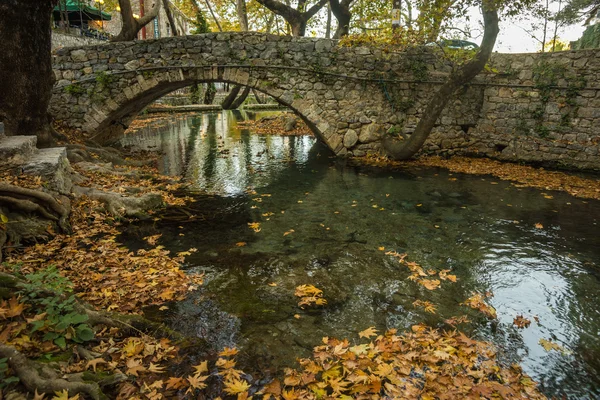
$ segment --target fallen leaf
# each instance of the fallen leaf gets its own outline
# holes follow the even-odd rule
[[[360,332],[359,333],[359,337],[362,338],[369,338],[372,336],[377,336],[377,330],[374,328],[376,327],[370,327]]]

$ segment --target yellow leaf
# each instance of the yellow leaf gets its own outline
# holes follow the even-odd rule
[[[237,349],[233,348],[225,347],[222,352],[219,353],[219,356],[223,357],[227,357],[236,355],[239,351]]]
[[[7,223],[9,220],[7,216],[3,214],[0,214],[0,221],[3,223]]]
[[[547,351],[555,350],[558,351],[562,352],[564,351],[563,347],[559,345],[543,338],[539,340],[539,344]]]
[[[251,223],[248,223],[249,228],[253,230],[256,234],[257,233],[261,231],[260,224],[261,223],[255,222]]]
[[[267,286],[276,287],[277,285],[277,283],[272,282],[267,284],[269,285]]]
[[[439,280],[435,280],[423,279],[418,282],[427,289],[429,290],[433,290],[438,289],[441,283]]]
[[[236,245],[238,247],[243,247],[247,245],[247,243],[245,242],[237,242]]]
[[[55,392],[55,396],[51,399],[54,400],[68,400],[69,398],[67,390],[64,390],[59,392],[57,391]]]
[[[377,329],[376,331],[375,327],[370,327],[365,330],[360,332],[359,333],[359,337],[362,338],[369,338],[372,336],[377,336]]]
[[[206,372],[208,372],[208,360],[207,362],[206,360],[201,363],[200,364],[193,367],[195,372],[195,375],[200,375]]]
[[[191,388],[198,389],[203,389],[207,387],[207,385],[203,382],[210,376],[199,376],[195,375],[197,376],[189,376],[188,375],[187,380],[190,386],[190,390]]]
[[[541,223],[537,223],[534,225],[536,229],[543,229],[544,227]]]
[[[295,232],[295,230],[294,229],[290,229],[290,230],[284,233],[283,235],[284,237],[290,234]]]
[[[379,251],[384,251],[385,249],[385,247],[381,246],[379,247],[378,248]]]
[[[230,381],[226,381],[224,384],[224,391],[228,394],[233,395],[246,392],[250,387],[250,385],[245,381],[237,379],[234,379]]]
[[[163,373],[165,368],[165,367],[160,366],[152,363],[150,363],[150,365],[148,369],[149,372],[158,373]]]

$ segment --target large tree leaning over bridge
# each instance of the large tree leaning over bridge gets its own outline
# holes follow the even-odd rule
[[[484,34],[480,48],[475,57],[452,72],[447,80],[432,97],[414,131],[407,140],[402,140],[389,136],[385,137],[383,141],[383,147],[388,156],[398,160],[409,159],[419,151],[429,136],[437,121],[453,94],[460,88],[467,84],[482,71],[491,56],[499,31],[499,23],[498,8],[495,0],[482,0],[481,6],[483,15],[484,27]]]
[[[292,36],[305,36],[306,28],[309,20],[317,14],[328,2],[328,0],[318,0],[315,4],[308,8],[307,0],[299,0],[296,8],[293,7],[283,2],[276,0],[257,0],[257,2],[270,10],[274,13],[283,17],[289,24],[292,30]]]
[[[2,53],[0,57],[0,121],[4,121],[6,133],[10,135],[36,135],[40,146],[50,145],[52,141],[50,119],[47,111],[51,96],[52,86],[55,78],[52,71],[51,50],[51,33],[50,16],[55,3],[55,0],[1,0],[0,5],[0,38],[2,38]]]

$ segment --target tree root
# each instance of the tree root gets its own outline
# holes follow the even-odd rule
[[[69,396],[73,396],[79,393],[84,393],[88,395],[93,399],[98,400],[105,397],[97,383],[73,382],[61,378],[58,373],[47,366],[30,360],[27,357],[11,346],[0,344],[0,358],[8,358],[8,364],[25,387],[32,393],[36,391],[43,393],[53,394],[67,389]]]
[[[97,162],[97,158],[99,158],[106,162],[109,162],[115,165],[134,166],[142,166],[151,164],[153,161],[133,161],[124,159],[119,151],[110,147],[93,147],[76,144],[69,144],[67,147],[68,158],[71,163],[75,163],[84,161],[91,162]]]
[[[70,201],[64,196],[59,199],[48,193],[43,192],[39,190],[29,189],[4,183],[0,183],[0,202],[12,208],[16,208],[17,211],[21,211],[40,214],[42,217],[56,221],[62,232],[69,233],[71,229],[68,222],[68,218],[70,211]]]

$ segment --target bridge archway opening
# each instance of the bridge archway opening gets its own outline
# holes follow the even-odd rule
[[[280,105],[290,110],[306,124],[316,138],[326,143],[323,134],[306,114],[305,110],[299,109],[288,102],[275,95],[262,85],[255,85],[245,84],[235,80],[219,78],[221,79],[200,79],[162,80],[148,86],[133,96],[128,96],[126,101],[117,102],[110,99],[95,108],[101,118],[94,118],[85,130],[92,133],[91,139],[99,143],[106,145],[118,142],[133,120],[147,107],[161,98],[171,93],[197,84],[212,83],[220,83],[248,87],[273,99]]]

